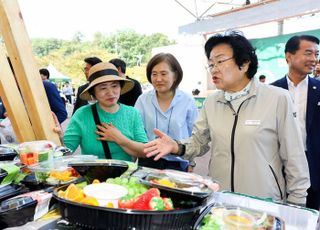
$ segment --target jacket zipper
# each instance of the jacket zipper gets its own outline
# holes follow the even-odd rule
[[[228,101],[227,103],[229,107],[230,107],[233,112],[233,114],[235,117],[232,130],[231,137],[231,192],[234,192],[234,171],[235,159],[234,142],[236,128],[238,120],[238,115],[241,107],[246,100],[240,104],[240,105],[236,113],[231,103]]]
[[[281,200],[283,200],[283,195],[279,184],[278,179],[272,167],[269,165],[269,169],[270,168],[275,180],[280,194]]]

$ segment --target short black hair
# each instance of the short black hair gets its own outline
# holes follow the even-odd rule
[[[261,75],[260,74],[259,79],[265,79],[267,77],[265,75]]]
[[[113,58],[115,59],[112,59],[108,62],[111,63],[118,69],[120,66],[121,72],[125,74],[126,72],[126,63],[122,60],[118,58]]]
[[[287,42],[285,46],[285,53],[289,52],[287,53],[295,54],[298,49],[299,51],[301,39],[302,40],[309,41],[315,43],[319,45],[319,39],[317,37],[310,35],[300,35],[298,36],[294,36],[290,38]]]
[[[183,76],[183,71],[179,62],[178,61],[172,54],[168,53],[160,53],[158,54],[157,54],[150,59],[147,65],[146,72],[147,78],[150,83],[152,83],[151,78],[152,73],[152,69],[158,64],[162,62],[164,62],[168,64],[172,72],[173,71],[176,75],[176,80],[173,84],[171,88],[171,90],[175,90],[179,85],[182,80]]]
[[[102,60],[100,58],[96,57],[88,57],[84,59],[84,62],[90,64],[92,66],[93,66],[98,63],[102,62]]]
[[[218,45],[223,44],[230,45],[233,51],[233,57],[235,61],[239,68],[244,64],[250,62],[249,67],[247,72],[247,76],[249,79],[253,78],[257,71],[258,65],[258,61],[257,56],[254,49],[249,40],[244,37],[241,32],[237,31],[231,31],[224,34],[218,34],[211,36],[205,44],[205,53],[208,59],[210,59],[210,54],[213,48]]]
[[[42,75],[46,76],[48,80],[50,76],[50,75],[49,71],[47,69],[43,68],[39,70],[39,73]]]

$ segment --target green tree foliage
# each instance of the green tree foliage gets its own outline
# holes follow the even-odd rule
[[[32,39],[32,44],[33,52],[34,52],[36,56],[43,57],[47,55],[51,52],[59,49],[62,47],[64,42],[62,40],[54,39],[34,39],[33,41]]]
[[[105,61],[118,57],[126,61],[127,65],[127,74],[141,82],[143,84],[147,82],[145,71],[146,65],[151,56],[152,48],[174,44],[174,41],[170,41],[166,35],[160,34],[145,35],[139,34],[131,30],[126,30],[111,34],[96,33],[91,41],[84,41],[84,35],[80,32],[76,32],[71,41],[54,39],[32,39],[32,46],[39,68],[47,67],[50,63],[55,66],[58,70],[72,79],[72,84],[76,87],[82,84],[86,81],[83,71],[84,64],[83,59],[90,56],[96,56]],[[141,62],[138,62],[140,56]]]
[[[139,34],[131,30],[127,30],[123,31],[120,31],[114,34],[108,36],[104,36],[100,33],[96,34],[94,38],[94,43],[100,47],[107,50],[111,53],[115,54],[120,57],[126,60],[129,66],[136,66],[139,56],[142,56],[141,62],[146,63],[150,59],[151,55],[151,50],[155,47],[166,46],[174,43],[174,41],[170,41],[167,36],[159,33],[153,34],[148,36],[146,35]]]

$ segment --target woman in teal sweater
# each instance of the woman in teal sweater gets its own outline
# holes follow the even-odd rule
[[[98,63],[91,68],[89,74],[89,86],[84,90],[80,96],[81,99],[90,101],[95,100],[98,102],[81,107],[72,117],[63,137],[64,144],[74,152],[80,144],[82,154],[86,154],[97,155],[100,159],[109,158],[131,161],[137,157],[144,157],[143,150],[143,144],[148,141],[140,114],[135,108],[118,103],[119,96],[133,88],[133,83],[129,80],[119,77],[118,72],[115,66],[109,63]],[[102,144],[105,140],[110,151],[110,155],[108,156]],[[95,121],[94,114],[95,108],[97,113],[100,123]]]

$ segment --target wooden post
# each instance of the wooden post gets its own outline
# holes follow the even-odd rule
[[[19,88],[23,98],[24,103],[27,109],[29,118],[31,122],[34,133],[37,140],[43,139],[52,141],[57,144],[61,145],[58,134],[54,133],[53,129],[55,126],[40,74],[33,55],[30,41],[28,37],[21,13],[18,5],[17,0],[0,0],[0,28],[10,59],[12,63]],[[12,116],[19,112],[19,108],[12,108]],[[9,100],[13,100],[15,99],[7,98]],[[25,130],[21,130],[21,132],[25,132]]]
[[[20,93],[16,83],[15,78],[8,62],[7,57],[4,50],[0,47],[0,92],[2,100],[4,104],[17,138],[18,142],[23,142],[35,140],[35,135],[33,130],[24,104]]]

